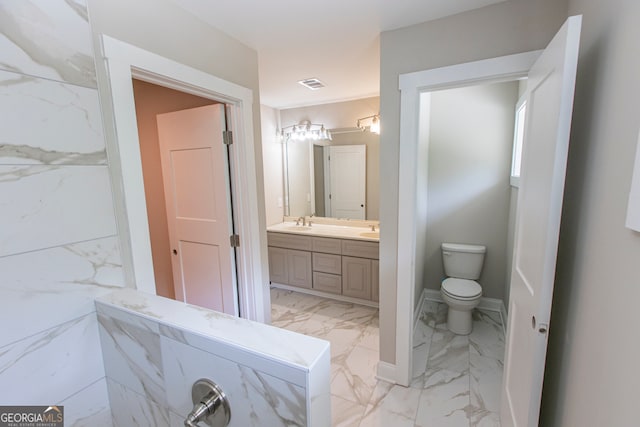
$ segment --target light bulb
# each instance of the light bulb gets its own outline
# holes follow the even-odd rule
[[[374,116],[372,120],[372,123],[370,127],[370,131],[373,133],[380,134],[380,123],[377,116]]]

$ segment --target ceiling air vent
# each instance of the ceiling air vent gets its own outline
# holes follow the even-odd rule
[[[325,85],[325,84],[319,80],[315,78],[310,78],[308,79],[304,79],[297,82],[311,90],[316,90],[326,86]]]

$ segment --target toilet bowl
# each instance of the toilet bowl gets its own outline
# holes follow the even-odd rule
[[[441,285],[441,295],[444,301],[448,305],[447,326],[451,332],[461,335],[469,335],[472,331],[472,310],[478,306],[482,293],[482,287],[476,280],[480,275],[486,250],[486,246],[461,244],[443,243],[442,247],[443,263],[446,276]]]
[[[442,282],[441,289],[441,295],[444,301],[448,305],[447,322],[447,326],[450,331],[456,334],[463,335],[469,335],[472,331],[472,310],[479,304],[482,293],[482,288],[478,283],[472,280],[453,278],[447,278]]]

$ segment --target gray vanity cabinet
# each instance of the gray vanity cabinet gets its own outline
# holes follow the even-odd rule
[[[362,299],[371,300],[371,260],[369,259],[351,257],[347,256],[342,256],[343,280],[343,295]]]
[[[311,246],[311,242],[310,237],[271,233],[268,233],[268,243],[269,247],[268,256],[270,281],[283,284],[306,288],[312,288],[312,274]]]
[[[372,260],[372,278],[371,276],[372,284],[372,298],[371,296],[372,301],[379,302],[379,260]]]
[[[288,284],[287,249],[275,247],[269,247],[268,253],[269,275],[270,281],[284,284]]]
[[[289,285],[307,288],[312,288],[312,268],[311,270],[312,261],[310,252],[293,250],[287,250],[288,283]]]
[[[378,295],[377,270],[379,254],[379,244],[375,242],[352,240],[342,240],[343,295],[368,300],[373,300],[373,297]],[[376,266],[375,277],[374,281],[374,260]]]
[[[357,240],[298,235],[284,233],[268,232],[268,239],[270,282],[310,289],[330,294],[341,295],[368,301],[378,301],[378,260],[379,244],[376,242]]]

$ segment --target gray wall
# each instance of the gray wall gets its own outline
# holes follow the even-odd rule
[[[283,183],[283,164],[284,146],[276,136],[276,131],[278,127],[278,111],[262,104],[261,109],[261,121],[262,139],[264,183],[266,220],[267,226],[281,222],[284,214]]]
[[[397,253],[397,225],[399,208],[397,195],[399,166],[398,155],[400,104],[400,94],[398,88],[398,78],[400,74],[544,48],[562,24],[567,14],[567,0],[511,0],[469,12],[397,30],[381,33],[381,84],[380,88],[381,122],[381,155],[380,175],[384,177],[380,185],[381,209],[380,290],[381,360],[395,364],[395,345],[396,287],[409,285],[396,283]],[[416,271],[416,277],[422,272]]]
[[[433,92],[431,96],[431,105],[428,188],[426,273],[425,287],[438,290],[444,274],[440,246],[442,242],[481,244],[487,247],[482,274],[479,280],[483,288],[483,296],[503,299],[507,257],[507,233],[509,218],[510,186],[509,180],[511,163],[514,121],[514,111],[518,93],[518,81],[504,83],[474,86]]]
[[[640,324],[640,312],[636,304],[640,297],[640,234],[624,227],[632,171],[640,120],[640,51],[637,44],[640,39],[640,2],[633,0],[569,0],[569,13],[584,15],[563,214],[543,399],[541,426],[629,426],[638,424],[638,390],[640,386],[640,342],[637,329]]]

